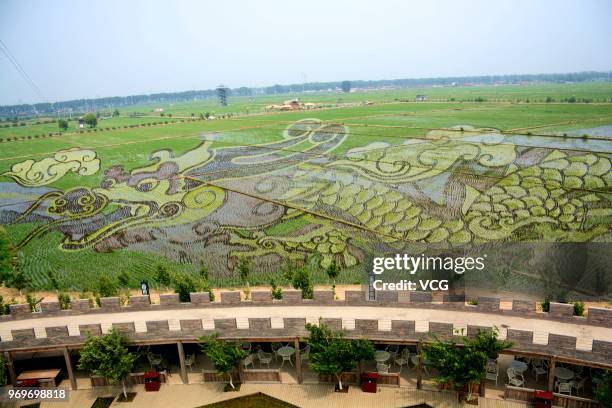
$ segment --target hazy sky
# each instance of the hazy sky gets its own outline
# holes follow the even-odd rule
[[[612,0],[499,1],[495,0],[434,1],[338,0],[218,1],[56,1],[0,0],[0,37],[49,102],[70,99],[211,88],[222,82],[231,87],[295,83],[351,79],[381,79],[489,74],[560,72],[612,69]],[[0,53],[0,104],[32,103],[41,101],[4,56]]]

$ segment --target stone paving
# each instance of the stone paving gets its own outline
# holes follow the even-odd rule
[[[348,393],[333,393],[333,385],[318,385],[310,384],[302,385],[272,384],[243,384],[239,392],[222,393],[222,384],[191,384],[189,385],[162,385],[160,392],[145,392],[142,385],[134,387],[137,394],[133,402],[128,404],[115,402],[111,407],[148,408],[194,408],[206,404],[258,392],[262,392],[271,396],[304,408],[390,408],[410,406],[422,403],[426,403],[436,408],[459,408],[455,394],[444,392],[416,390],[394,387],[379,387],[376,394],[363,393],[359,387],[350,386]],[[46,402],[41,404],[41,408],[89,408],[97,396],[116,395],[120,389],[99,388],[94,390],[82,390],[72,391],[69,403],[52,403]]]

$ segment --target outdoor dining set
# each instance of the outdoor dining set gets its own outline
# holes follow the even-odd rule
[[[548,364],[546,360],[521,357],[518,356],[510,362],[506,371],[508,379],[507,384],[516,387],[525,387],[526,382],[525,377],[530,371],[537,383],[541,375],[548,379]],[[564,366],[559,364],[555,366],[554,373],[555,380],[554,385],[554,389],[556,393],[572,395],[574,393],[577,395],[584,392],[585,384],[588,377],[584,367],[572,366]],[[499,373],[499,364],[497,360],[489,359],[486,369],[486,379],[494,381],[497,386]]]
[[[376,369],[379,374],[386,374],[390,372],[392,366],[394,365],[398,367],[398,373],[400,373],[405,366],[416,366],[418,363],[418,357],[416,353],[411,353],[409,347],[402,347],[398,345],[390,345],[384,349],[380,349],[375,352]],[[423,361],[423,369],[427,372],[427,362]]]
[[[280,368],[284,366],[285,362],[289,363],[293,368],[296,353],[296,349],[288,343],[283,345],[282,343],[276,342],[271,344],[271,352],[265,352],[260,345],[255,347],[249,342],[243,342],[240,347],[245,351],[249,353],[243,361],[243,367],[246,369],[250,367],[255,369],[255,360],[259,362],[259,367],[266,365],[269,369],[271,363],[281,361]],[[300,349],[300,357],[301,361],[309,360],[310,346],[307,345]]]
[[[265,351],[260,345],[254,345],[249,342],[243,342],[240,347],[249,353],[242,363],[245,369],[256,367],[256,361],[259,368],[264,366],[268,368],[275,362],[280,362],[280,369],[287,363],[293,367],[295,361],[296,349],[289,343],[285,344],[276,342],[271,344],[269,352]],[[397,366],[400,373],[405,366],[416,366],[418,362],[416,354],[410,352],[409,348],[396,345],[391,345],[383,349],[377,350],[374,357],[376,364],[376,369],[379,374],[384,374],[392,372],[392,366]],[[309,360],[310,346],[306,345],[300,349],[300,358],[302,362]],[[423,369],[427,370],[426,366],[424,361]]]

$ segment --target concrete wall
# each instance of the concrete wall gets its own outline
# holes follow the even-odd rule
[[[237,338],[253,338],[290,339],[307,335],[305,327],[307,319],[302,317],[283,318],[280,322],[269,317],[252,317],[247,319],[221,318],[205,322],[201,319],[130,321],[118,322],[111,325],[89,324],[76,327],[65,326],[39,327],[35,329],[12,330],[10,338],[3,337],[0,342],[0,350],[12,350],[27,347],[40,347],[58,345],[83,344],[88,332],[95,336],[108,331],[111,327],[126,332],[134,342],[174,342],[178,340],[193,341],[203,334],[210,334],[213,330],[219,332],[222,337]],[[343,319],[347,338],[370,338],[378,341],[411,342],[430,339],[429,333],[444,339],[452,339],[455,335],[453,325],[449,323],[431,321],[416,332],[417,322],[413,320],[390,320],[326,318],[321,321],[336,330],[343,329]],[[612,341],[593,340],[592,350],[577,349],[577,338],[551,332],[547,336],[548,342],[534,341],[534,332],[508,328],[506,338],[514,343],[513,350],[518,353],[522,351],[540,353],[601,364],[606,362],[612,366]],[[467,325],[467,335],[473,336],[479,329],[487,331],[490,327]]]
[[[200,306],[209,304],[211,300],[210,299],[210,293],[206,292],[199,292],[195,293],[190,293],[190,302],[196,305]]]
[[[128,303],[130,308],[135,309],[144,309],[149,307],[151,303],[150,304],[150,300],[149,296],[141,295],[137,296],[131,296],[129,297],[129,301]]]
[[[478,304],[477,305],[477,310],[484,312],[498,312],[500,309],[500,298],[485,297],[479,296],[477,299]]]
[[[284,290],[283,293],[283,297],[282,301],[286,304],[290,304],[294,305],[303,303],[302,302],[302,291],[300,290]]]
[[[250,329],[261,330],[263,331],[268,330],[271,328],[271,322],[270,318],[249,318],[248,320]]]
[[[154,310],[158,311],[163,309],[241,306],[291,305],[357,306],[420,308],[514,315],[540,319],[551,319],[585,325],[612,327],[612,309],[598,308],[589,308],[587,318],[573,316],[573,304],[550,303],[550,313],[536,312],[535,301],[513,300],[511,310],[500,309],[500,299],[491,297],[479,297],[477,306],[468,305],[461,301],[463,296],[444,295],[443,302],[433,302],[432,292],[410,292],[408,298],[404,293],[399,300],[397,292],[379,291],[375,301],[366,300],[365,292],[361,290],[345,291],[345,300],[336,300],[331,290],[316,290],[312,299],[302,299],[301,290],[286,289],[283,293],[283,300],[273,300],[270,291],[252,291],[250,301],[241,300],[240,291],[222,292],[217,300],[211,302],[209,292],[190,294],[191,302],[180,303],[178,294],[164,294],[160,296],[160,304],[151,304],[148,296],[131,296],[127,306],[121,305],[119,297],[100,298],[100,308],[88,299],[72,299],[70,310],[60,310],[58,302],[42,302],[40,312],[31,312],[29,305],[25,304],[10,305],[10,316],[2,316],[2,320],[30,319],[50,316],[92,313],[117,313],[138,310]]]
[[[554,318],[565,318],[572,317],[573,315],[574,308],[572,304],[564,304],[560,303],[550,302],[549,315]]]
[[[571,350],[576,348],[576,337],[562,335],[550,333],[552,334],[549,334],[548,343],[549,346],[558,348],[569,349]]]
[[[599,325],[607,327],[612,327],[612,309],[600,308],[591,307],[588,310],[587,320],[588,324],[595,325]]]
[[[378,332],[378,320],[366,319],[355,319],[355,331],[360,334],[366,335],[370,335],[374,334]]]
[[[160,303],[162,306],[167,305],[178,305],[180,302],[179,294],[164,294],[160,295]]]
[[[251,301],[254,303],[272,304],[272,299],[271,292],[269,291],[255,291],[251,292]]]
[[[121,307],[120,297],[110,297],[106,298],[102,297],[104,298],[100,298],[100,307],[106,312],[112,312],[119,311]]]
[[[313,297],[313,301],[319,304],[333,304],[334,302],[334,295],[333,291],[329,290],[330,291],[324,290],[317,290],[319,291],[314,291]]]
[[[221,299],[221,303],[225,305],[238,304],[242,301],[241,300],[240,292],[236,291],[231,291],[233,292],[222,292],[220,296]]]
[[[535,302],[526,300],[513,300],[512,305],[512,311],[514,311],[520,313],[530,314],[531,313],[535,313],[536,309],[536,307]]]
[[[529,344],[533,343],[533,333],[534,332],[530,331],[511,329],[507,329],[507,340],[515,343],[522,344]]]

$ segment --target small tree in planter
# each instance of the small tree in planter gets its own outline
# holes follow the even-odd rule
[[[489,359],[496,360],[498,357],[500,352],[513,346],[512,342],[500,340],[498,338],[499,332],[498,328],[494,326],[492,329],[484,330],[478,330],[474,338],[472,339],[468,338],[464,338],[464,342],[470,344],[476,349],[484,351],[487,355]]]
[[[129,339],[122,333],[112,328],[105,336],[92,336],[88,334],[87,339],[81,350],[80,354],[79,369],[88,370],[94,375],[107,378],[112,385],[121,382],[125,401],[128,398],[125,383],[125,379],[131,371],[134,363],[135,357],[128,349]]]
[[[237,390],[233,383],[232,372],[239,367],[240,361],[246,357],[248,353],[240,348],[240,347],[237,343],[224,341],[218,339],[218,333],[215,333],[210,336],[203,336],[198,339],[201,348],[204,354],[213,362],[215,369],[223,375],[228,375],[229,379],[229,385],[232,390]],[[228,390],[226,386],[226,391]]]
[[[436,338],[434,342],[424,345],[423,354],[424,359],[428,360],[430,366],[436,369],[438,374],[432,379],[443,386],[447,385],[461,394],[467,386],[467,400],[471,400],[472,389],[473,385],[480,383],[486,370],[487,355],[484,351],[478,350],[468,347],[460,347],[453,341],[450,343],[446,343]]]
[[[486,365],[489,358],[496,359],[500,351],[512,346],[512,343],[498,340],[498,331],[496,327],[490,330],[478,331],[474,338],[462,337],[462,346],[453,341],[449,343],[444,342],[435,337],[433,342],[423,346],[423,358],[429,361],[429,365],[439,373],[433,380],[444,386],[448,385],[460,394],[459,396],[467,390],[466,400],[472,400],[473,385],[481,383],[486,373]]]
[[[330,374],[335,376],[338,382],[337,391],[343,391],[343,387],[341,379],[341,373],[354,369],[358,363],[364,360],[370,360],[374,358],[375,349],[370,341],[365,339],[355,340],[349,340],[344,338],[344,333],[340,331],[332,331],[326,324],[315,325],[308,323],[305,328],[311,333],[307,342],[310,347],[310,365],[313,370],[320,374]]]

